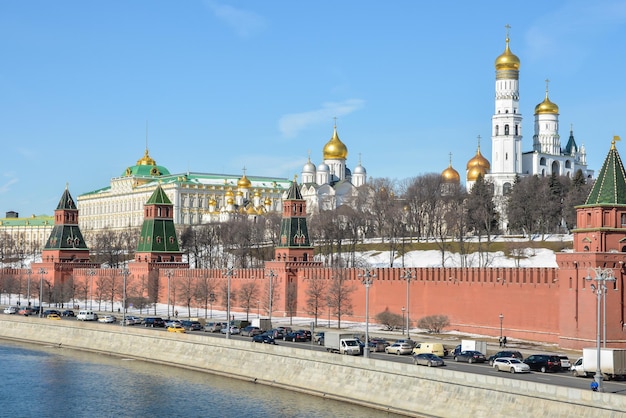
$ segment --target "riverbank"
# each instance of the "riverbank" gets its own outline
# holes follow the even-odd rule
[[[0,317],[0,338],[16,340],[103,353],[193,369],[353,403],[409,416],[538,416],[614,416],[616,411],[626,411],[626,397],[607,393],[599,393],[498,377],[457,372],[441,368],[409,367],[405,364],[358,357],[331,355],[327,353],[284,346],[274,346],[234,340],[217,339],[195,334],[171,334],[143,328],[106,326],[75,321],[56,321],[7,315]]]

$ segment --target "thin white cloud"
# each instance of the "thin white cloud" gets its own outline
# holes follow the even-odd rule
[[[248,10],[240,9],[233,7],[233,6],[221,4],[215,1],[209,0],[205,2],[210,9],[211,9],[215,16],[233,28],[237,35],[243,38],[248,38],[255,34],[264,30],[267,26],[267,22],[264,17]]]
[[[287,138],[291,138],[296,137],[299,132],[311,126],[321,123],[327,123],[333,117],[343,116],[351,113],[364,107],[365,101],[361,99],[348,99],[342,102],[330,102],[324,103],[320,109],[299,113],[289,114],[282,116],[279,120],[279,129],[282,135]]]
[[[3,184],[0,184],[0,194],[6,193],[10,191],[12,185],[18,183],[19,179],[10,174],[5,174],[5,177],[8,177],[8,181],[7,179]]]

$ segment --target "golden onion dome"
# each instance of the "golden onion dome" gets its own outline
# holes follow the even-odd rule
[[[490,164],[488,160],[483,156],[480,151],[480,147],[478,147],[476,154],[473,158],[468,161],[466,168],[468,171],[475,167],[482,169],[484,175],[486,173],[490,170]]]
[[[146,165],[155,166],[156,164],[155,160],[150,157],[149,154],[147,147],[144,154],[144,156],[140,159],[138,160],[136,165],[140,166],[141,165]]]
[[[254,195],[254,197],[261,197],[261,194],[259,190],[255,190]]]
[[[234,195],[234,194],[231,188],[229,188],[225,194],[226,197],[233,197]]]
[[[270,205],[272,204],[272,199],[269,197],[268,197],[264,200],[264,204],[269,206]]]
[[[348,151],[346,146],[339,138],[337,133],[336,124],[335,126],[333,135],[329,142],[324,146],[323,151],[323,156],[324,160],[346,159],[348,155]]]
[[[459,183],[460,181],[460,176],[458,172],[453,168],[451,164],[450,163],[449,167],[444,170],[441,175],[442,176],[442,180],[446,183]]]
[[[507,34],[505,51],[501,55],[496,58],[495,62],[495,66],[496,70],[519,70],[520,66],[520,61],[518,57],[510,51],[509,44],[509,38]]]
[[[484,177],[486,173],[485,170],[480,167],[476,166],[474,166],[467,171],[467,181],[476,181],[480,175]]]
[[[227,202],[228,205],[232,205],[234,204],[234,200],[233,197],[228,197],[226,202]]]
[[[250,180],[247,178],[245,174],[239,179],[239,180],[237,184],[239,188],[250,188],[251,184]]]
[[[535,107],[535,115],[540,114],[559,114],[559,107],[554,103],[549,100],[547,86],[546,88],[546,93],[544,101],[539,104]]]
[[[243,196],[243,192],[240,190],[239,190],[236,192],[236,196]]]
[[[209,201],[209,206],[216,206],[217,204],[217,202],[215,198],[213,196]]]

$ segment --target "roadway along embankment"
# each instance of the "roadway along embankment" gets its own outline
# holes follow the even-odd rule
[[[575,389],[499,377],[452,371],[444,368],[429,368],[360,357],[334,355],[317,351],[208,337],[202,333],[176,334],[157,331],[140,327],[129,327],[72,321],[52,321],[45,319],[4,315],[0,317],[0,338],[16,340],[128,357],[203,371],[354,403],[410,416],[487,416],[614,417],[626,411],[626,396]]]

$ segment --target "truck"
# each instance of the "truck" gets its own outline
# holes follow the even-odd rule
[[[600,348],[600,370],[606,380],[626,378],[626,349],[608,348]],[[574,376],[594,376],[597,370],[597,348],[583,348],[583,356],[578,359],[571,368],[571,371]]]
[[[251,325],[259,328],[263,331],[267,331],[273,328],[272,325],[271,320],[268,318],[253,318],[251,321]]]
[[[467,340],[461,340],[461,351],[477,351],[484,354],[487,354],[487,344],[485,341]]]
[[[329,331],[326,331],[324,335],[324,346],[328,352],[350,355],[361,355],[361,348],[359,343],[353,334]]]

